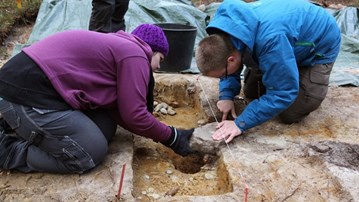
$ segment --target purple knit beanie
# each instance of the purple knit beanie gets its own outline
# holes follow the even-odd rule
[[[137,27],[133,30],[131,34],[135,35],[141,39],[148,44],[151,48],[153,52],[159,52],[167,56],[169,49],[169,47],[167,39],[162,29],[158,26],[151,24],[142,24]]]

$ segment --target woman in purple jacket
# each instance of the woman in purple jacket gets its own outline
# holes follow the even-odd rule
[[[156,25],[144,24],[137,27],[131,34],[121,31],[107,34],[83,30],[67,31],[50,36],[26,48],[7,62],[0,70],[0,112],[2,116],[0,131],[0,169],[14,169],[25,172],[82,173],[97,166],[105,157],[110,139],[115,133],[117,124],[134,133],[152,139],[169,147],[179,154],[184,156],[191,152],[188,142],[193,130],[180,130],[166,125],[157,120],[152,114],[153,106],[153,94],[154,80],[152,70],[160,68],[160,62],[168,53],[168,42],[162,30]],[[14,130],[16,135],[8,135],[9,130]]]

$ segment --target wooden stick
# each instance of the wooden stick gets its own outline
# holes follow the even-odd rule
[[[119,188],[118,191],[117,198],[120,199],[121,197],[121,193],[123,182],[124,175],[126,166],[126,162],[122,167],[122,171],[121,175]]]
[[[246,185],[244,193],[244,201],[247,202],[248,202],[248,197],[249,189],[247,185]]]

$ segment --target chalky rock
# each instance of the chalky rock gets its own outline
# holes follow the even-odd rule
[[[159,112],[164,115],[168,115],[166,114],[172,115],[170,116],[176,115],[176,112],[173,107],[164,102],[158,103],[156,100],[154,103],[155,109],[154,107],[154,112]]]
[[[155,108],[154,109],[155,112],[159,112],[160,110],[161,108],[162,110],[162,105],[161,104],[157,104]]]
[[[169,106],[167,103],[163,102],[159,104],[163,105],[162,106],[162,108],[166,109],[166,111]]]
[[[168,113],[166,109],[165,108],[161,108],[160,111],[162,114],[166,115]]]
[[[217,141],[213,140],[212,135],[216,130],[217,123],[213,122],[202,126],[195,129],[189,143],[190,148],[194,151],[198,151],[198,152],[216,155],[218,150],[221,143],[221,141]]]
[[[170,109],[167,110],[168,114],[171,115],[175,115],[176,114],[176,110],[175,112],[174,110],[170,108]]]

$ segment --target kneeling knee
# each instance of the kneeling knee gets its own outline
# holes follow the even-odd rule
[[[91,151],[86,151],[82,150],[81,152],[77,151],[76,155],[74,155],[68,160],[64,162],[67,166],[69,168],[74,172],[78,173],[82,173],[84,172],[92,169],[98,165],[105,159],[107,152],[108,148],[106,144],[102,146],[98,145],[97,146],[92,148]]]
[[[307,114],[301,114],[303,115],[297,114],[291,114],[283,113],[279,115],[280,120],[284,123],[287,124],[297,123],[304,119],[309,113]]]

